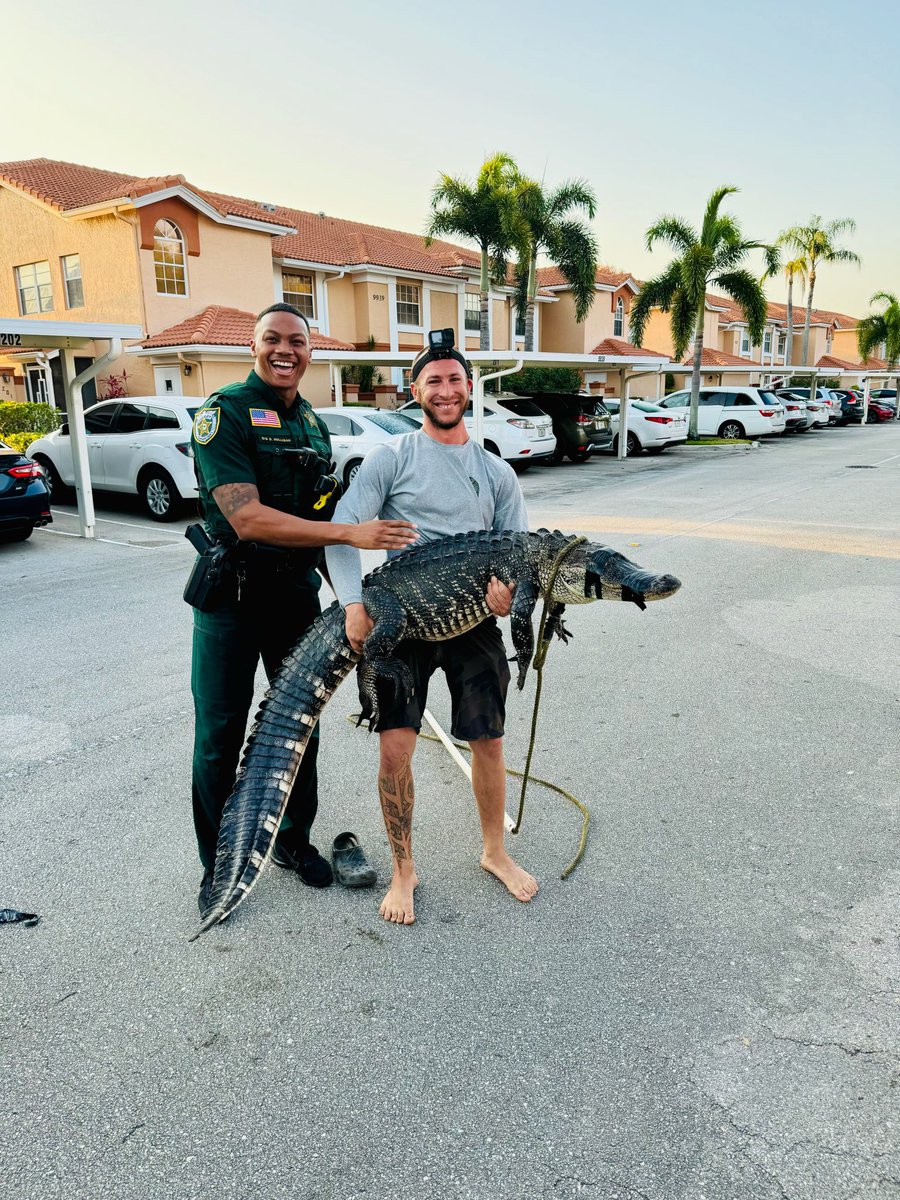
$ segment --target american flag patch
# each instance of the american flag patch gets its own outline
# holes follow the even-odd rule
[[[260,426],[277,428],[281,428],[281,423],[280,418],[274,410],[251,408],[250,411],[251,426]]]

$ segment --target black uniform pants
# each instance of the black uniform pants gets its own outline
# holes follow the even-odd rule
[[[272,679],[288,652],[321,611],[318,595],[305,572],[255,570],[242,586],[239,599],[236,586],[217,611],[209,613],[194,612],[191,683],[195,710],[195,734],[192,775],[193,813],[200,858],[205,869],[214,866],[219,826],[224,805],[233,787],[253,697],[255,673],[261,656],[268,679]],[[292,829],[292,837],[307,843],[318,805],[316,765],[319,727],[315,727],[286,807],[282,830]]]

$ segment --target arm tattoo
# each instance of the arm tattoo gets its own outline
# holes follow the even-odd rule
[[[230,520],[234,514],[248,503],[259,499],[259,493],[257,488],[254,484],[246,483],[237,483],[233,484],[224,484],[214,488],[212,494],[216,503],[225,517]]]
[[[411,839],[412,817],[414,802],[414,790],[410,756],[404,754],[402,764],[396,774],[380,774],[378,782],[381,804],[386,828],[393,856],[398,863],[412,859]]]

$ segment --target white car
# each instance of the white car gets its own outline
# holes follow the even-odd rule
[[[316,408],[315,413],[327,427],[331,436],[332,454],[335,470],[346,488],[354,478],[365,456],[376,446],[388,441],[398,434],[417,431],[421,425],[412,418],[394,411],[353,405],[340,407]]]
[[[522,406],[528,403],[528,398],[515,396],[517,411],[503,408],[503,395],[486,399],[484,406],[484,445],[487,450],[504,458],[518,471],[537,461],[549,462],[556,450],[556,439],[552,431],[552,419],[535,404],[531,404],[532,411],[522,412]],[[402,414],[406,414],[420,423],[423,419],[420,405],[415,401],[411,401],[396,410]],[[473,414],[471,400],[464,421],[470,435],[473,430]]]
[[[660,454],[666,447],[686,440],[688,431],[687,417],[679,411],[667,412],[658,405],[642,400],[629,400],[628,415],[627,456],[638,454],[644,449],[651,454]],[[611,413],[611,428],[613,435],[612,451],[618,454],[620,416],[620,399],[603,397],[603,405]]]
[[[716,436],[726,439],[758,438],[775,432],[772,419],[775,415],[775,405],[766,403],[766,397],[774,397],[774,393],[762,393],[756,387],[701,387],[699,397],[698,422],[698,434],[702,436]],[[690,403],[690,388],[669,394],[659,404],[667,410],[679,409],[689,413]],[[783,413],[781,414],[781,431],[785,428]]]
[[[159,521],[168,521],[177,517],[183,501],[198,497],[191,441],[192,420],[203,402],[198,399],[167,396],[144,396],[103,401],[85,410],[84,417],[91,484],[95,489],[140,495],[150,517]],[[53,498],[59,500],[61,490],[74,486],[75,478],[68,423],[64,423],[61,428],[31,443],[27,451],[41,466]]]

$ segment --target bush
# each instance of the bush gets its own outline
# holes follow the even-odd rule
[[[582,376],[579,370],[570,368],[526,367],[520,372],[504,377],[496,382],[504,386],[505,390],[527,394],[545,392],[578,393],[582,386]]]
[[[8,445],[21,453],[25,453],[26,447],[43,434],[35,431],[29,431],[25,432],[17,432],[0,434],[0,438]]]
[[[29,433],[29,441],[33,441],[36,437],[52,432],[58,428],[62,421],[62,414],[47,404],[39,403],[24,403],[16,401],[0,402],[0,437],[11,444],[9,435]]]

